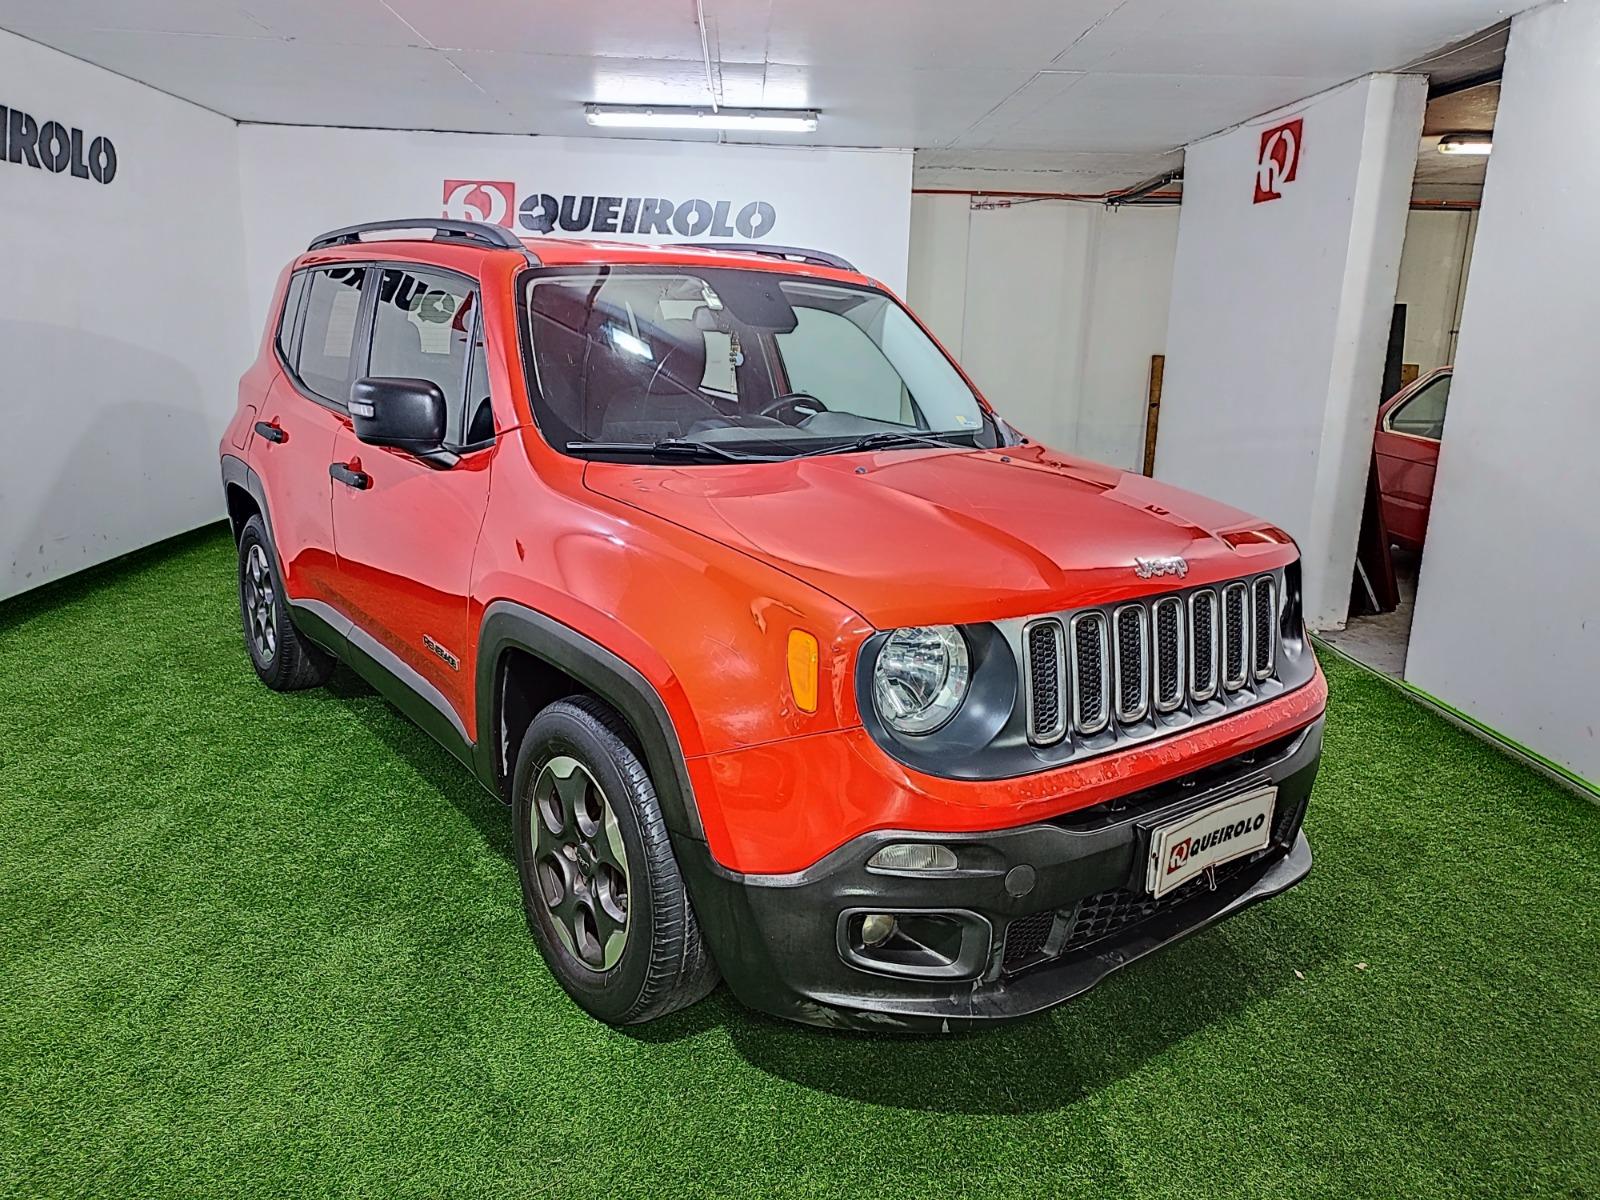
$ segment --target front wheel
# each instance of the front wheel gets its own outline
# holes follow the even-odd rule
[[[653,786],[623,719],[605,704],[586,695],[553,703],[539,713],[523,738],[513,778],[513,815],[524,906],[535,941],[556,978],[581,1009],[613,1026],[644,1023],[696,1002],[712,990],[718,978],[703,941],[672,851]]]

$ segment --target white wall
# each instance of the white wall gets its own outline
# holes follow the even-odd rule
[[[910,215],[911,152],[418,133],[239,125],[192,105],[6,33],[0,33],[0,103],[113,140],[119,165],[110,184],[0,161],[0,256],[7,283],[0,298],[0,348],[9,369],[0,405],[9,432],[0,479],[0,599],[222,516],[215,447],[235,403],[237,380],[253,358],[276,273],[318,233],[358,221],[444,214],[446,179],[507,181],[519,199],[540,193],[730,201],[730,216],[752,200],[769,204],[776,218],[760,240],[835,250],[895,289],[904,291]]]
[[[1138,469],[1142,463],[1150,359],[1164,348],[1178,218],[1177,209],[1155,207],[1108,210],[1097,204],[1045,201],[975,209],[967,196],[922,194],[913,198],[909,302],[962,363],[991,402],[1014,424],[1051,445],[1121,467]]]
[[[1594,64],[1600,56],[1600,2],[1575,0],[1525,13],[1513,23],[1450,404],[1407,664],[1408,680],[1592,781],[1600,781],[1600,543],[1600,402],[1594,288],[1600,265],[1592,199],[1600,190],[1600,158],[1575,150],[1574,132],[1600,123]]]
[[[1167,346],[1167,366],[1156,465],[1156,476],[1215,497],[1279,524],[1300,541],[1306,569],[1307,618],[1314,628],[1338,627],[1346,617],[1351,575],[1426,89],[1423,77],[1376,74],[1188,147]],[[1281,198],[1254,203],[1262,133],[1295,115],[1304,117],[1302,150],[1296,180],[1281,184]]]
[[[1083,203],[1047,202],[973,212],[968,195],[930,192],[912,196],[908,301],[1002,410],[1059,447],[1124,468],[1142,468],[1150,357],[1164,352],[1179,218],[1178,208],[1126,208],[1110,214]],[[1477,216],[1474,210],[1413,209],[1407,221],[1396,300],[1409,306],[1404,360],[1427,372],[1452,362]],[[1030,289],[1028,311],[1021,311],[1015,273],[1019,258],[1036,284],[1043,271],[1025,266],[1032,258],[1070,268],[1049,271],[1062,293],[1045,297]],[[975,343],[970,356],[964,352],[968,321],[988,335],[1010,323],[1019,336]],[[981,230],[978,258],[972,256],[973,226]]]
[[[0,32],[0,101],[25,113],[111,139],[118,163],[110,184],[0,160],[0,358],[6,365],[0,408],[6,434],[0,458],[0,599],[217,518],[223,511],[215,448],[235,402],[237,380],[251,352],[245,319],[236,126],[224,118],[7,33]]]
[[[756,199],[771,203],[777,219],[761,242],[815,247],[839,253],[892,288],[903,291],[909,234],[911,151],[815,149],[600,139],[408,132],[244,125],[240,131],[251,323],[259,329],[277,272],[319,232],[360,221],[442,215],[445,179],[511,182],[519,202],[530,194],[721,200],[730,201],[733,213]],[[556,232],[555,236],[599,236],[611,240],[684,240],[622,235]]]
[[[1407,322],[1403,361],[1419,365],[1421,375],[1453,362],[1473,243],[1477,227],[1477,211],[1421,209],[1410,212],[1400,266],[1396,302],[1407,305]]]

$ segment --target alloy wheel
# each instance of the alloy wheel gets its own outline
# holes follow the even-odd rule
[[[618,962],[627,943],[630,878],[626,853],[616,815],[596,778],[579,760],[570,756],[556,756],[544,765],[533,785],[532,818],[529,822],[537,887],[564,949],[591,970],[606,971]]]
[[[277,643],[276,624],[276,593],[272,572],[261,543],[253,542],[247,552],[244,577],[244,594],[247,630],[258,659],[264,665],[270,663],[275,655]]]

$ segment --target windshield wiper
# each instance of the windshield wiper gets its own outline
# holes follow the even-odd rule
[[[568,452],[640,455],[659,458],[714,459],[733,462],[771,461],[771,456],[743,454],[701,441],[688,439],[668,438],[651,443],[614,441],[568,441],[563,448]]]
[[[930,434],[894,431],[882,431],[869,434],[842,445],[832,445],[804,452],[800,457],[892,448],[903,444],[925,444],[941,448],[971,449],[976,447],[962,443],[949,440],[949,435],[942,437]]]

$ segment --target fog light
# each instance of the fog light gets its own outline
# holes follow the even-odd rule
[[[891,914],[873,913],[863,917],[861,932],[863,944],[868,947],[879,947],[894,934],[897,923],[896,918]]]
[[[868,867],[896,870],[954,870],[958,864],[955,853],[948,846],[924,843],[900,843],[886,846],[878,850],[869,860]]]
[[[870,972],[928,979],[967,979],[979,977],[987,965],[992,937],[992,925],[979,914],[963,910],[935,911],[903,910],[891,913],[847,909],[839,915],[836,938],[839,955],[849,965]]]

